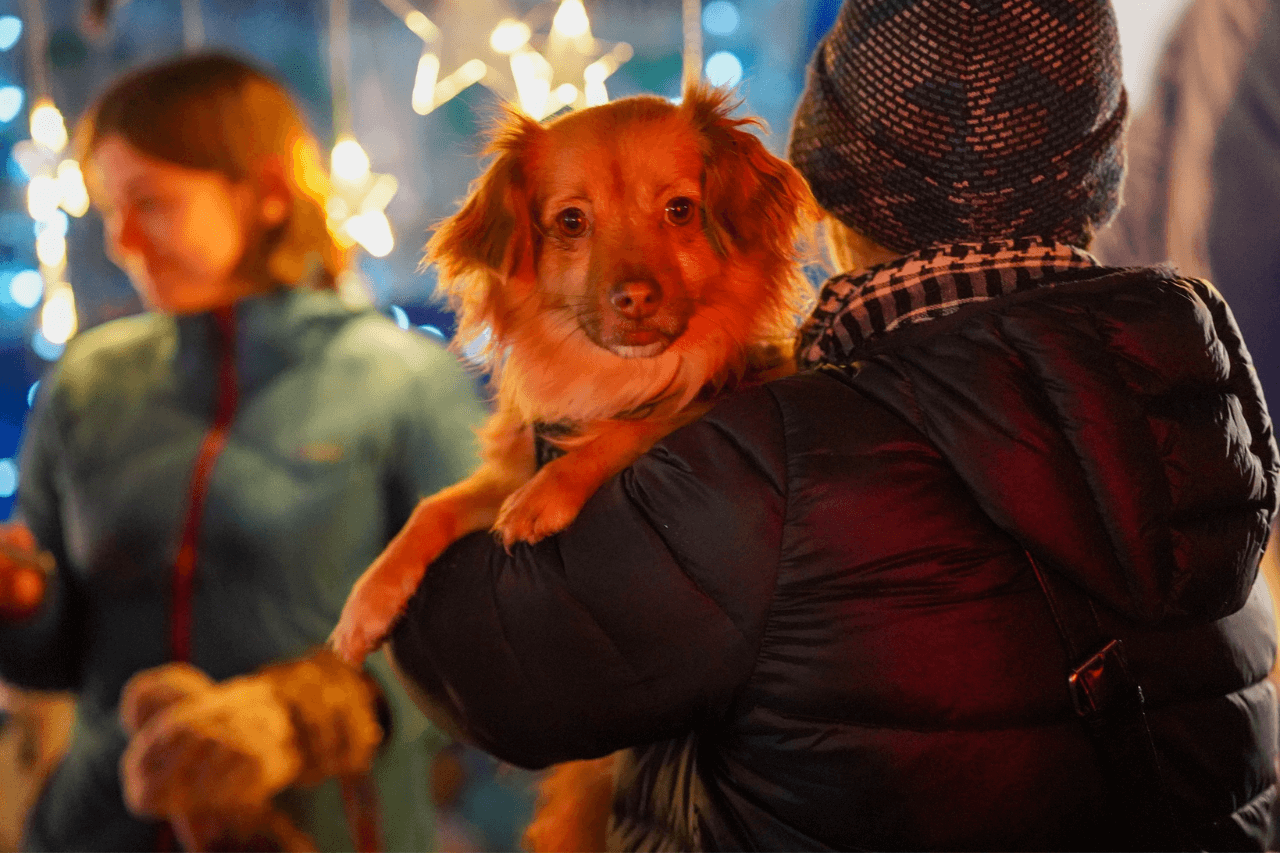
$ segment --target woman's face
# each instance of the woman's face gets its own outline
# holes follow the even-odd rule
[[[155,310],[176,314],[200,313],[229,305],[262,287],[239,276],[240,263],[260,227],[259,201],[248,182],[234,182],[219,172],[189,168],[146,155],[117,135],[108,135],[97,145],[92,160],[98,206],[104,218],[106,252],[128,275],[142,299]]]

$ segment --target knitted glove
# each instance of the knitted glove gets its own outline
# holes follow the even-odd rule
[[[182,700],[212,688],[215,684],[209,676],[197,668],[187,663],[173,663],[142,671],[133,676],[123,689],[119,704],[119,714],[123,728],[131,736],[135,734],[159,711]]]
[[[312,785],[330,776],[360,773],[368,769],[383,733],[378,720],[380,693],[369,677],[323,650],[307,658],[266,667],[256,673],[201,687],[191,667],[176,663],[137,674],[125,687],[121,699],[122,723],[137,728],[119,764],[126,805],[137,814],[161,817],[216,814],[258,815],[268,810],[272,796],[290,785]]]

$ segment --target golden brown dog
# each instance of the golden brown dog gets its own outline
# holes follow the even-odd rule
[[[356,663],[380,643],[419,584],[429,563],[459,536],[491,527],[506,543],[537,540],[567,526],[595,490],[669,432],[705,413],[716,395],[737,385],[783,375],[792,369],[791,338],[812,294],[799,265],[797,245],[816,220],[817,207],[802,177],[745,129],[754,119],[731,118],[727,92],[693,86],[678,106],[655,96],[634,97],[573,113],[544,126],[513,111],[493,135],[489,152],[497,155],[459,212],[445,222],[427,246],[428,260],[439,264],[441,288],[458,314],[458,342],[483,342],[482,359],[492,372],[497,408],[480,433],[482,464],[473,476],[422,501],[400,533],[354,586],[331,641],[340,656]],[[536,850],[602,850],[612,786],[610,757],[561,765],[544,780],[539,811],[524,840]],[[535,432],[566,453],[538,468]]]
[[[342,657],[357,663],[380,643],[418,585],[430,561],[467,532],[492,528],[508,546],[517,541],[533,542],[568,525],[595,490],[669,432],[705,413],[715,395],[737,384],[790,372],[792,334],[812,294],[798,261],[797,245],[816,219],[817,207],[802,177],[744,128],[757,120],[731,117],[728,92],[697,86],[677,105],[656,96],[636,96],[565,115],[545,126],[511,110],[492,137],[488,152],[497,155],[457,214],[444,222],[427,246],[427,258],[440,267],[440,286],[458,315],[458,342],[485,341],[482,357],[492,372],[497,408],[480,432],[482,466],[469,478],[422,501],[399,533],[355,585],[330,642]],[[552,427],[546,438],[566,453],[538,469],[535,460],[535,428]]]

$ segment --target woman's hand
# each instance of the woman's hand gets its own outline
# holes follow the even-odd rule
[[[195,667],[177,662],[136,673],[123,688],[120,701],[121,722],[131,738],[119,766],[125,802],[133,814],[172,818],[196,815],[261,815],[277,792],[294,784],[310,785],[330,777],[367,772],[384,733],[376,717],[377,697],[371,679],[324,649],[310,656],[269,666],[256,672],[215,683]]]
[[[44,598],[48,575],[55,569],[52,555],[40,549],[32,533],[21,523],[0,523],[0,620],[18,621],[32,615],[39,607]]]
[[[119,764],[125,802],[135,814],[170,818],[194,814],[258,813],[266,808],[272,796],[295,780],[301,768],[294,727],[287,707],[277,699],[270,683],[260,677],[244,676],[216,684],[193,666],[172,663],[136,674],[123,688],[120,706],[123,726],[133,736]]]
[[[167,818],[185,850],[243,850],[316,851],[315,843],[271,803],[271,795],[297,775],[293,733],[287,710],[261,678],[241,677],[217,684],[199,669],[186,663],[171,663],[135,674],[123,689],[120,702],[120,721],[132,740],[119,765],[126,804],[137,814]]]

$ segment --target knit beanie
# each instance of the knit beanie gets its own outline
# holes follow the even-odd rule
[[[1116,208],[1123,169],[1122,130],[1126,109],[1115,16],[1109,0],[845,0],[836,22],[815,52],[792,128],[788,156],[806,178],[820,204],[842,222],[889,249],[906,253],[928,245],[1032,237],[1084,246]]]

